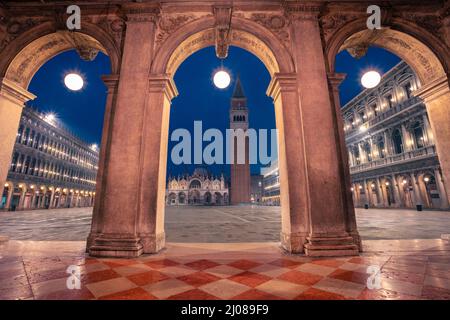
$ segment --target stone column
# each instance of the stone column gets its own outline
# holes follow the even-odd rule
[[[107,95],[102,134],[101,147],[99,153],[99,159],[96,180],[96,194],[98,195],[95,199],[93,211],[93,215],[91,227],[91,231],[87,239],[86,250],[91,246],[93,239],[99,235],[101,230],[102,216],[99,215],[105,212],[101,209],[104,197],[102,196],[102,192],[105,187],[106,179],[102,179],[104,174],[105,165],[107,156],[106,150],[110,148],[109,142],[110,140],[108,139],[111,135],[113,105],[115,104],[117,96],[117,90],[119,79],[119,75],[111,75],[107,76],[103,76],[102,78],[107,88]],[[74,194],[72,192],[70,208],[73,206]]]
[[[171,100],[178,95],[175,85],[169,75],[151,75],[149,80],[148,95],[147,103],[143,117],[144,119],[143,136],[141,150],[141,162],[140,166],[142,169],[140,183],[138,225],[137,232],[143,246],[143,253],[155,253],[161,250],[165,244],[164,221],[167,161],[170,110]]]
[[[299,102],[297,80],[295,74],[276,74],[273,78],[266,93],[274,99],[276,126],[278,130],[278,143],[280,191],[281,212],[282,218],[281,245],[287,251],[293,253],[303,253],[307,237],[309,233],[309,197],[306,183],[297,183],[300,181],[307,181],[303,124],[299,107]]]
[[[306,163],[307,183],[309,198],[309,218],[310,228],[308,242],[305,246],[305,254],[312,256],[324,256],[353,255],[358,254],[358,247],[359,243],[357,237],[351,237],[347,231],[347,199],[344,195],[345,172],[341,148],[346,148],[341,143],[338,120],[342,118],[331,101],[333,95],[327,82],[327,75],[318,17],[320,10],[319,5],[294,3],[287,5],[287,9],[290,14],[292,43],[297,74],[298,88],[303,135],[305,150],[304,155]],[[327,201],[323,201],[323,195],[327,195]]]
[[[383,132],[384,142],[385,155],[386,159],[389,155],[391,155],[390,140],[389,141],[388,131],[386,130]]]
[[[91,256],[136,257],[143,253],[143,245],[138,235],[140,226],[138,220],[140,189],[140,182],[142,175],[141,161],[143,153],[141,151],[146,102],[148,94],[148,78],[153,54],[156,14],[152,12],[128,13],[119,81],[116,95],[112,102],[110,118],[106,120],[107,136],[102,142],[107,144],[101,147],[105,153],[102,165],[102,176],[98,178],[100,182],[99,200],[96,204],[97,212],[92,225],[93,234],[88,239],[89,244],[88,251]]]
[[[5,205],[5,209],[8,210],[10,209],[11,201],[14,190],[14,186],[12,184],[10,185],[9,186],[7,198]]]
[[[399,191],[398,181],[395,176],[394,174],[391,176],[392,180],[392,186],[394,193],[395,207],[401,207],[401,199]]]
[[[430,127],[430,125],[427,114],[424,114],[423,116],[424,130],[424,138],[425,146],[433,145],[434,143],[434,141],[432,131]]]
[[[23,106],[24,108],[24,103],[35,98],[35,96],[17,84],[5,78],[0,78],[0,185],[4,186],[11,163],[12,154],[19,126]]]
[[[420,189],[416,178],[414,173],[413,173],[409,175],[411,176],[411,182],[413,186],[414,194],[415,205],[421,204],[423,204],[423,202]]]
[[[403,151],[405,152],[409,151],[413,149],[413,144],[410,142],[412,141],[409,133],[407,129],[406,128],[404,123],[402,123],[401,126],[402,135],[403,147]]]
[[[363,182],[364,183],[365,197],[366,204],[370,206],[372,201],[371,196],[371,192],[372,192],[366,179],[364,179]]]
[[[440,198],[441,202],[441,208],[443,209],[447,209],[449,208],[449,204],[447,195],[447,191],[445,185],[444,185],[442,177],[440,173],[440,170],[436,168],[435,171],[435,178],[437,185]]]
[[[27,191],[27,189],[25,185],[21,188],[20,189],[20,194],[19,203],[17,208],[18,210],[22,210],[24,209],[24,205]]]
[[[444,76],[435,80],[419,89],[419,90],[414,93],[425,101],[426,106],[429,119],[440,163],[444,185],[450,185],[450,129],[450,90],[448,77]],[[447,201],[450,202],[450,194],[447,194]]]
[[[339,136],[339,147],[340,147],[342,166],[341,164],[342,173],[342,177],[344,181],[342,190],[344,199],[344,206],[346,221],[346,230],[354,239],[361,251],[362,248],[359,234],[357,230],[356,217],[351,189],[351,177],[348,156],[348,151],[345,140],[345,136],[344,125],[341,114],[341,106],[339,92],[339,86],[345,78],[345,74],[328,74],[328,82],[333,94],[332,95],[336,116],[337,128],[337,132]]]
[[[377,207],[382,207],[384,203],[384,199],[383,195],[379,178],[376,178],[375,181],[377,197],[378,203],[377,202]]]

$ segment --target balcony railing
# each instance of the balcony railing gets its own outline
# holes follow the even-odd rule
[[[350,167],[350,172],[354,173],[371,170],[380,167],[385,166],[399,162],[404,162],[415,159],[420,158],[434,156],[436,155],[436,150],[435,146],[428,146],[426,147],[409,151],[400,154],[390,155],[386,157],[381,159],[377,159],[369,162]]]

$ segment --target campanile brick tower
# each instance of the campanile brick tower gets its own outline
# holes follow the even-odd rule
[[[230,196],[231,194],[230,203],[233,205],[250,202],[250,176],[249,153],[249,141],[247,136],[245,142],[245,163],[237,163],[237,157],[238,149],[240,146],[236,137],[235,140],[234,155],[234,160],[231,166],[231,185]],[[248,114],[247,101],[239,78],[238,76],[231,101],[230,114],[230,129],[241,129],[247,132],[248,128]]]

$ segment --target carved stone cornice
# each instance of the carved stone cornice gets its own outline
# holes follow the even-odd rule
[[[116,74],[111,74],[113,75],[105,75],[101,77],[105,85],[108,89],[109,94],[110,93],[113,92],[117,90],[120,78],[120,75]]]
[[[448,77],[441,77],[423,86],[419,89],[413,92],[413,95],[421,98],[427,103],[439,98],[445,94],[450,94],[450,90],[448,81]]]
[[[321,3],[301,3],[297,2],[293,3],[288,2],[284,4],[285,14],[289,17],[290,21],[305,20],[316,21],[319,17],[325,5]]]
[[[275,100],[277,100],[280,94],[284,92],[297,92],[298,88],[297,83],[297,77],[295,73],[275,73],[271,80],[268,88],[266,94],[271,97]]]
[[[328,81],[333,90],[339,90],[339,86],[346,78],[347,74],[343,73],[328,73],[327,75]]]
[[[152,22],[155,23],[157,22],[161,11],[159,3],[130,3],[123,6],[122,9],[123,14],[125,15],[128,23]]]
[[[0,78],[0,96],[5,98],[16,104],[21,105],[28,101],[32,100],[36,98],[36,96],[26,90],[16,83],[5,78]]]
[[[153,93],[158,92],[162,92],[169,101],[178,96],[178,91],[174,82],[172,78],[167,74],[163,74],[161,75],[150,75],[149,80],[149,92]]]

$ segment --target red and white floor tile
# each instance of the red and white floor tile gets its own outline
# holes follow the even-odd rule
[[[365,242],[365,252],[358,257],[332,258],[311,258],[284,254],[275,243],[233,244],[169,244],[161,254],[147,255],[134,259],[104,259],[87,257],[83,252],[83,242],[30,242],[10,241],[0,260],[0,299],[177,299],[190,300],[223,299],[255,300],[290,299],[450,299],[450,244],[441,240],[404,240],[392,245],[392,241],[369,241]],[[70,265],[78,265],[81,272],[81,289],[68,290],[66,283],[68,278],[67,269]],[[371,264],[381,268],[380,289],[372,290],[367,287],[367,280],[370,275],[366,270]],[[389,251],[381,250],[388,247]]]

